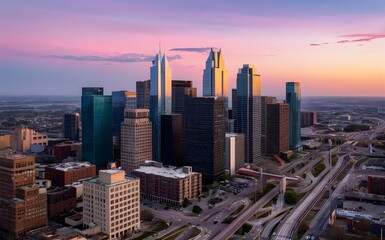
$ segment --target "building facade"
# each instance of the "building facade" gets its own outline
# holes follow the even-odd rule
[[[245,161],[245,141],[244,134],[230,133],[226,133],[226,170],[228,170],[229,174],[232,175],[236,174],[237,170],[240,168],[244,167]]]
[[[275,104],[277,101],[276,97],[266,96],[262,96],[261,99],[261,149],[262,155],[266,155],[268,146],[267,145],[267,123],[268,125],[267,118],[267,104]]]
[[[126,109],[124,121],[121,126],[122,130],[121,145],[121,163],[122,169],[126,171],[128,174],[132,174],[133,170],[139,167],[144,161],[152,159],[152,125],[149,119],[149,110],[145,109]]]
[[[257,69],[251,65],[245,64],[241,70],[240,68],[237,77],[237,107],[236,114],[237,112],[235,127],[235,132],[245,134],[245,157],[247,162],[252,163],[256,163],[260,161],[261,157],[261,83],[260,76],[257,72]]]
[[[267,121],[266,142],[267,144],[266,153],[271,154],[279,154],[282,152],[286,152],[289,148],[289,105],[284,103],[277,103],[275,104],[267,104]]]
[[[74,141],[79,141],[80,125],[80,117],[79,113],[65,113],[63,119],[63,128],[64,138]]]
[[[185,98],[188,97],[196,97],[197,95],[197,89],[193,88],[192,81],[176,80],[172,80],[172,113],[179,114],[184,114],[185,108]]]
[[[103,96],[103,88],[82,88],[81,106],[82,132],[82,160],[85,162],[89,162],[99,167],[105,167],[113,158],[113,139],[112,135],[113,130],[112,115],[112,96]]]
[[[47,146],[48,144],[48,138],[46,134],[43,134],[29,128],[23,125],[20,125],[14,129],[14,133],[11,136],[11,148],[16,151],[21,152],[26,152],[31,151],[31,147],[34,145]]]
[[[165,165],[170,165],[179,167],[183,166],[183,162],[185,157],[185,137],[183,115],[181,114],[168,114],[166,115],[161,115],[161,127],[162,131],[161,136],[161,162]]]
[[[55,217],[59,215],[59,214],[66,213],[76,208],[77,207],[76,190],[75,188],[71,187],[65,187],[61,188],[53,188],[48,190],[47,193],[47,210],[48,218],[50,219]]]
[[[193,171],[202,173],[203,181],[212,181],[223,175],[224,175],[225,165],[225,119],[224,98],[220,97],[191,97],[186,99],[186,109],[185,114],[186,126],[186,152],[185,165],[192,166]]]
[[[184,199],[190,200],[195,199],[202,193],[202,174],[192,171],[192,167],[188,166],[185,166],[181,168],[169,167],[163,167],[161,163],[157,163],[152,166],[142,166],[134,171],[135,176],[140,177],[140,184],[141,194],[144,198],[157,201],[164,204],[175,205],[179,206],[183,204]]]
[[[301,112],[301,128],[309,127],[314,126],[317,122],[317,113],[315,112]]]
[[[54,145],[53,148],[53,153],[57,161],[62,161],[68,157],[75,158],[78,160],[81,160],[82,158],[82,143],[80,142],[71,141],[67,141]]]
[[[83,200],[83,224],[87,226],[91,226],[95,225],[101,227],[102,232],[108,234],[110,240],[127,237],[135,231],[140,230],[140,181],[141,180],[129,177],[125,177],[125,172],[122,170],[101,170],[98,177],[83,182],[84,189]]]
[[[228,109],[228,73],[226,69],[223,55],[221,50],[215,52],[212,48],[206,62],[206,66],[203,72],[203,96],[210,96],[225,97],[225,108]]]
[[[300,125],[301,95],[301,88],[299,82],[286,82],[286,101],[289,105],[289,147],[290,150],[298,151],[301,150],[301,130]]]
[[[137,105],[136,103],[138,109],[149,109],[150,99],[150,80],[147,80],[143,81],[137,81],[136,84],[137,101]]]
[[[52,186],[59,187],[63,187],[79,181],[79,180],[97,176],[96,175],[96,166],[87,162],[68,162],[66,163],[54,164],[49,166],[45,168],[45,178],[51,180]]]
[[[166,56],[159,51],[155,58],[152,62],[153,65],[150,69],[150,76],[151,74],[150,83],[150,120],[152,124],[152,148],[153,160],[159,161],[161,152],[161,126],[160,119],[162,114],[170,114],[172,111],[172,72],[167,59]]]

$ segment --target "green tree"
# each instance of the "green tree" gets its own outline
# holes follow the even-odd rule
[[[152,221],[154,217],[154,214],[149,210],[145,210],[141,211],[141,220],[148,221]]]
[[[194,205],[192,211],[193,213],[197,213],[198,214],[202,212],[203,210],[200,206],[196,205]]]

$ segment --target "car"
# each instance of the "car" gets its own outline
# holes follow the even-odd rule
[[[218,220],[216,220],[212,223],[215,224],[219,223],[218,222]]]

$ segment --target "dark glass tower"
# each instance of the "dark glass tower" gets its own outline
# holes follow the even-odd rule
[[[186,160],[184,165],[192,166],[194,171],[202,173],[203,180],[207,182],[213,181],[224,174],[225,166],[225,125],[224,102],[224,97],[188,97],[186,101],[185,119],[186,123]]]
[[[261,99],[261,149],[262,155],[266,155],[268,146],[267,145],[267,127],[268,123],[267,118],[267,105],[270,104],[275,104],[277,101],[276,97],[266,96],[262,96]]]
[[[184,114],[185,108],[185,98],[188,96],[192,97],[196,97],[197,95],[197,89],[192,87],[192,81],[173,80],[172,83],[172,112],[178,114]]]
[[[236,111],[237,115],[236,118],[235,131],[238,133],[243,133],[245,136],[245,161],[251,163],[257,163],[261,157],[261,86],[260,75],[258,75],[255,67],[251,65],[246,64],[239,71],[237,75],[237,106]]]
[[[99,167],[104,167],[113,159],[112,154],[112,101],[112,96],[103,96],[103,88],[82,88],[81,108],[82,112],[81,116],[82,122],[82,160],[90,162]]]
[[[137,81],[136,84],[137,102],[137,108],[140,109],[149,109],[150,95],[150,80],[146,80],[144,81]]]
[[[301,92],[300,83],[298,82],[287,82],[286,85],[286,101],[289,105],[289,121],[290,125],[289,130],[289,148],[292,150],[297,151],[301,150],[301,135],[300,130],[301,132],[300,123],[301,98]]]
[[[266,116],[267,114],[266,121],[266,153],[273,154],[279,154],[288,150],[289,146],[289,108],[288,104],[282,103],[276,103],[274,104],[266,104]]]
[[[161,130],[162,128],[161,137],[161,160],[164,165],[170,165],[180,167],[182,168],[185,154],[185,138],[183,122],[183,114],[168,114],[166,115],[161,115]]]
[[[79,141],[79,136],[80,122],[80,118],[79,113],[66,113],[63,118],[63,128],[64,138],[74,141]]]

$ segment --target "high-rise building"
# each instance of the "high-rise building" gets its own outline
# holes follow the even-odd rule
[[[67,140],[79,141],[80,121],[80,117],[79,113],[65,113],[63,119],[63,128],[64,138],[69,139]]]
[[[186,199],[190,200],[195,199],[202,193],[202,173],[193,172],[191,166],[185,166],[181,168],[169,167],[163,167],[161,163],[157,162],[152,166],[142,166],[134,171],[134,175],[140,178],[140,183],[141,195],[145,198],[158,201],[164,204],[181,206],[183,202]]]
[[[113,127],[112,120],[112,97],[103,95],[103,88],[82,88],[81,106],[82,132],[82,160],[94,164],[98,167],[105,167],[113,158],[112,131]]]
[[[289,105],[284,103],[277,103],[273,104],[267,104],[266,111],[267,118],[266,121],[267,125],[266,130],[266,153],[271,154],[279,154],[288,150],[289,150]]]
[[[192,81],[174,80],[172,80],[172,113],[180,114],[184,114],[185,104],[185,98],[189,96],[190,97],[196,97],[197,95],[197,89],[192,87]]]
[[[246,162],[253,163],[257,163],[261,157],[261,83],[260,76],[257,72],[257,69],[251,65],[245,64],[241,70],[240,68],[237,77],[237,112],[235,128],[235,132],[245,134],[245,154]]]
[[[203,181],[212,181],[223,175],[224,175],[225,165],[225,128],[224,99],[220,97],[190,97],[186,99],[185,123],[186,131],[186,160],[185,165],[192,166],[193,171],[202,173]]]
[[[24,236],[26,232],[35,228],[41,227],[47,225],[47,201],[46,188],[41,188],[38,186],[33,185],[35,180],[35,161],[34,157],[21,155],[22,154],[13,154],[0,157],[0,239],[18,239]]]
[[[42,147],[41,151],[44,150],[44,146],[48,145],[48,138],[46,134],[43,134],[29,128],[23,125],[19,125],[21,126],[15,127],[14,132],[11,136],[10,141],[11,139],[11,148],[16,151],[21,152],[36,151],[40,151],[38,150],[34,150],[34,148]]]
[[[228,73],[225,67],[224,57],[223,56],[221,50],[217,51],[213,51],[213,49],[211,49],[210,53],[206,62],[206,67],[203,72],[203,96],[210,96],[225,97],[225,108],[228,109]]]
[[[161,130],[162,128],[161,137],[161,160],[164,165],[170,165],[179,167],[183,166],[183,163],[185,155],[185,134],[184,129],[183,114],[168,114],[166,115],[161,115]]]
[[[126,109],[125,112],[124,122],[122,122],[121,128],[121,163],[122,169],[126,171],[129,174],[131,174],[133,170],[139,167],[144,161],[152,159],[152,125],[149,119],[149,109]]]
[[[317,113],[315,112],[301,112],[301,128],[310,127],[310,126],[314,126],[317,121]]]
[[[149,109],[150,101],[150,80],[147,80],[143,81],[137,81],[136,84],[137,101],[137,105],[136,103],[138,109]]]
[[[152,148],[153,160],[158,161],[160,160],[161,144],[161,128],[160,119],[162,114],[170,114],[172,110],[172,72],[165,54],[163,54],[159,51],[155,58],[152,62],[153,65],[150,70],[151,79],[150,86],[150,120],[152,124],[152,137],[153,141]]]
[[[244,167],[245,161],[245,152],[244,148],[245,142],[244,134],[230,133],[226,133],[226,168],[229,172],[230,175],[234,175],[238,169]]]
[[[112,104],[113,126],[113,136],[114,160],[120,160],[120,146],[121,126],[121,122],[123,122],[124,118],[124,109],[127,108],[136,109],[136,94],[135,92],[123,91],[113,91],[112,94]]]
[[[262,155],[266,155],[267,153],[267,123],[268,125],[267,118],[267,104],[275,104],[277,101],[276,97],[266,96],[262,96],[261,99],[261,149]]]
[[[115,239],[120,239],[129,236],[132,232],[140,229],[140,180],[132,177],[125,177],[125,172],[122,170],[103,170],[99,171],[99,175],[100,176],[83,182],[84,191],[83,198],[83,224],[87,226],[100,226],[102,232],[108,234],[110,240]]]
[[[289,123],[290,124],[289,131],[289,148],[292,150],[296,151],[301,150],[301,134],[300,121],[301,99],[301,90],[300,83],[298,82],[287,82],[286,85],[286,101],[289,105],[289,114],[290,118]]]

